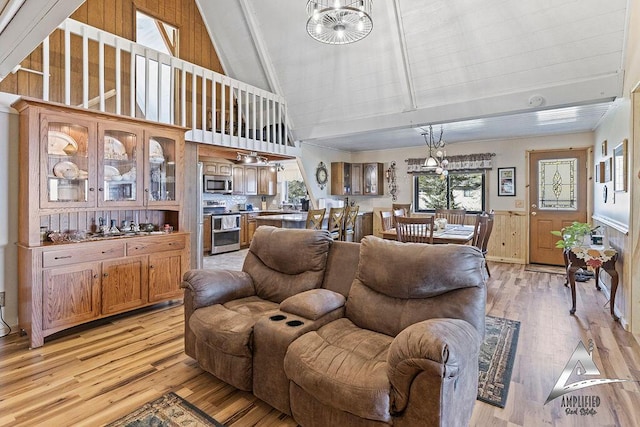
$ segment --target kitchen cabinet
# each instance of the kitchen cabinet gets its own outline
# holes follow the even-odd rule
[[[247,215],[247,239],[249,246],[251,243],[252,239],[257,227],[256,221],[257,213],[252,213]]]
[[[243,213],[242,215],[241,213],[240,226],[241,230],[240,231],[240,242],[241,248],[245,248],[249,245],[248,232],[248,217],[252,214]]]
[[[182,297],[180,286],[182,274],[190,268],[189,234],[182,231],[183,226],[184,128],[49,103],[45,101],[23,98],[12,105],[20,114],[19,172],[18,279],[18,327],[29,336],[30,346],[34,348],[43,345],[45,337],[70,327],[115,314]],[[156,230],[169,223],[176,232],[164,234],[140,233],[130,229],[130,223],[150,223]],[[57,244],[41,240],[41,227],[57,232]],[[120,230],[102,234],[97,226],[106,219]]]
[[[210,254],[211,250],[212,224],[212,219],[211,215],[204,215],[203,222],[203,252],[206,254]]]
[[[360,242],[365,236],[373,234],[373,212],[364,212],[357,216],[355,225],[354,236],[354,242]]]
[[[203,164],[203,171],[204,175],[232,176],[232,169],[233,165],[229,163],[214,163],[207,162]]]
[[[260,167],[259,170],[258,194],[261,195],[273,196],[277,194],[277,172],[270,167]]]
[[[383,163],[365,163],[363,166],[363,195],[367,196],[380,195],[384,195],[384,178]]]
[[[363,187],[362,183],[363,179],[363,165],[360,163],[351,163],[351,195],[363,195]]]
[[[244,195],[258,195],[258,168],[253,166],[244,166]]]
[[[232,174],[233,184],[232,194],[239,195],[245,195],[245,170],[244,166],[236,166],[238,165],[232,167]]]
[[[331,195],[351,195],[352,182],[351,173],[351,164],[343,162],[331,162]]]

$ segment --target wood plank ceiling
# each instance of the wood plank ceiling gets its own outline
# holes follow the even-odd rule
[[[628,21],[627,0],[550,0],[528,1],[494,0],[376,0],[373,6],[373,31],[366,39],[350,45],[334,46],[321,44],[306,35],[305,0],[237,0],[196,0],[228,75],[283,95],[287,99],[294,136],[300,140],[352,151],[421,145],[420,126],[443,123],[447,142],[574,132],[592,130],[622,91],[625,38]]]

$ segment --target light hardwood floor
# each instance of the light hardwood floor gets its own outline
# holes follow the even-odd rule
[[[14,334],[0,340],[0,425],[21,426],[97,426],[114,420],[169,391],[174,391],[223,423],[233,426],[294,426],[294,422],[246,392],[238,391],[204,372],[182,351],[183,311],[181,305],[160,307],[74,331],[65,336],[47,341],[42,348],[27,350],[27,339]],[[636,382],[590,387],[569,396],[598,396],[601,402],[593,416],[566,415],[559,398],[543,406],[550,391],[579,341],[595,341],[594,359],[604,378],[631,378],[640,380],[640,348],[634,338],[610,318],[603,294],[595,290],[593,281],[579,284],[577,316],[569,316],[570,295],[560,275],[524,271],[521,265],[491,263],[492,277],[489,282],[487,314],[521,321],[520,335],[507,404],[504,410],[478,401],[471,422],[471,426],[640,426],[640,386]],[[224,265],[224,258],[217,256],[215,261]]]

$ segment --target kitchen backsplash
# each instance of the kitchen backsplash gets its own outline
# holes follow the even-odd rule
[[[228,209],[236,209],[238,204],[252,204],[254,208],[260,209],[263,197],[267,204],[267,209],[279,209],[280,207],[278,196],[254,196],[234,195],[225,195],[219,194],[203,193],[203,201],[224,201]]]

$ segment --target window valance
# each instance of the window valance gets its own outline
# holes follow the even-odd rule
[[[492,169],[492,158],[496,153],[480,153],[478,154],[473,154],[449,156],[446,157],[449,162],[447,168],[449,170],[467,170]],[[407,167],[407,173],[418,173],[429,172],[423,166],[425,162],[426,158],[414,158],[410,159],[406,159]]]

